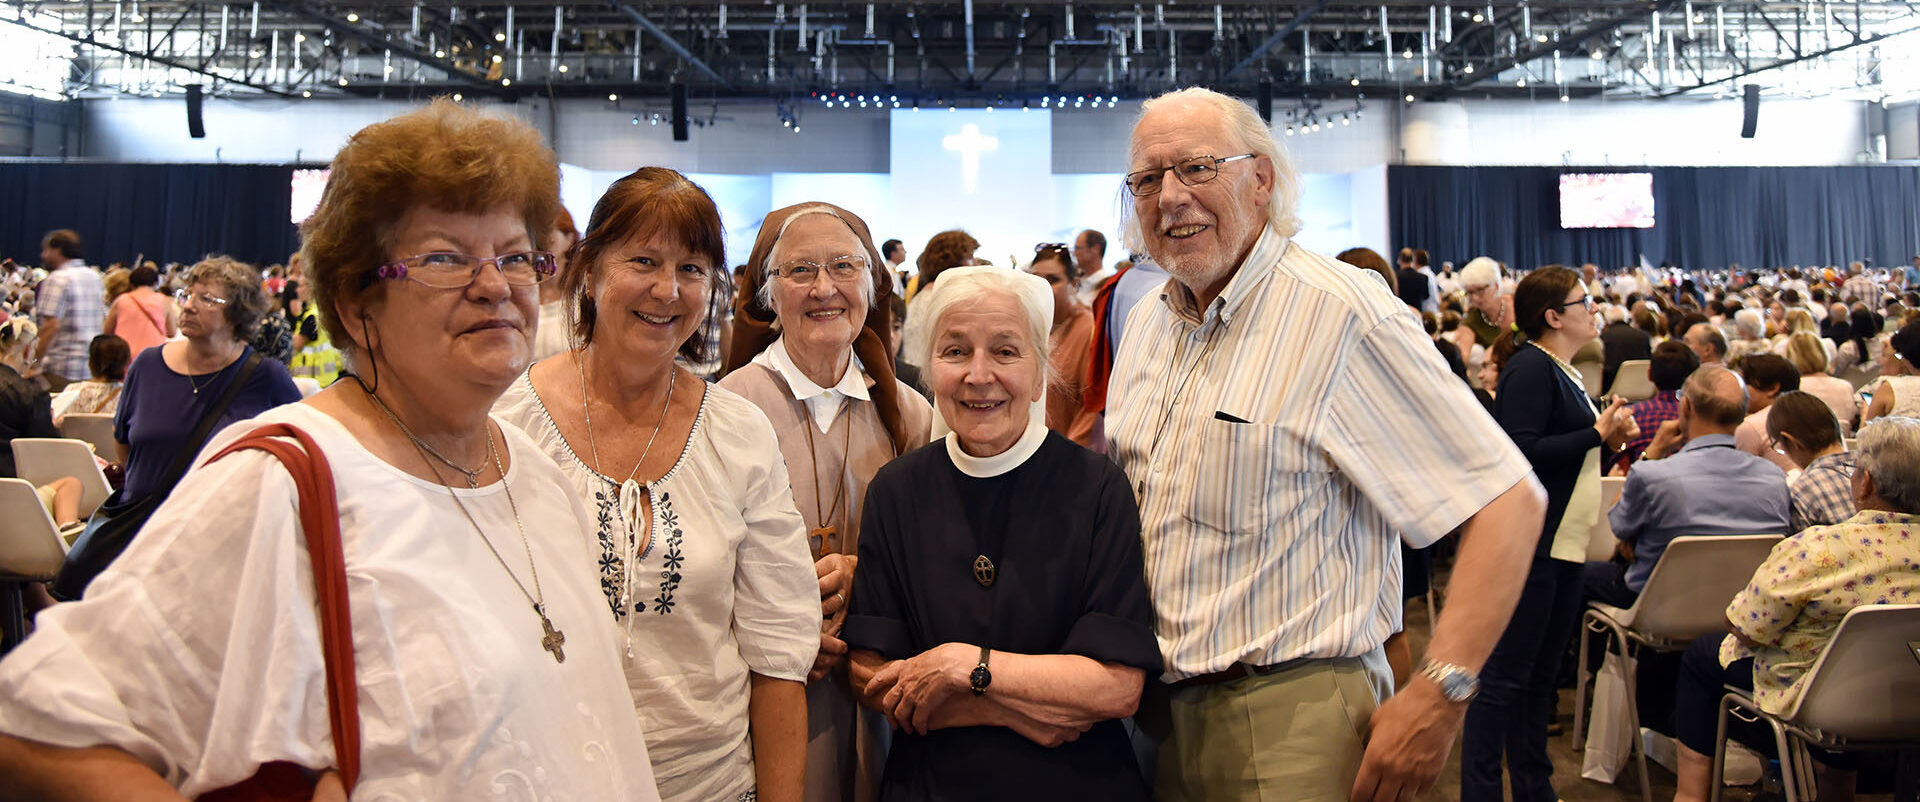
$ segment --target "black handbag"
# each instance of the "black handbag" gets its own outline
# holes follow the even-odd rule
[[[202,417],[187,440],[188,447],[183,448],[154,491],[140,498],[130,500],[123,498],[124,489],[115,491],[90,518],[84,530],[75,541],[49,589],[52,596],[63,601],[79,600],[92,581],[121,555],[153,513],[170,494],[211,436],[215,427],[264,357],[255,349],[220,398]]]

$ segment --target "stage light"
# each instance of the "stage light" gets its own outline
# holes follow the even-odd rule
[[[463,101],[463,95],[460,93],[456,93],[452,96],[452,100],[457,103]]]
[[[1295,130],[1292,125],[1288,125],[1285,131],[1285,136],[1295,136]]]
[[[501,84],[504,87],[510,87],[512,84],[512,78],[503,78]]]
[[[1527,80],[1524,76],[1516,81],[1516,86],[1520,88],[1525,88],[1527,85]]]
[[[302,90],[302,98],[310,98],[312,95],[311,91]]]
[[[1351,117],[1349,115],[1343,114],[1341,121],[1343,126],[1350,126],[1352,121]]]
[[[500,42],[504,43],[506,40],[506,34],[502,32],[496,32],[494,35],[494,39],[496,42]]]
[[[1540,43],[1547,43],[1550,39],[1549,34],[1542,33],[1535,36],[1536,41]]]
[[[492,63],[499,64],[503,62],[503,56],[498,54],[494,54],[491,58]]]
[[[632,125],[636,126],[640,123],[640,119],[639,115],[635,115],[632,119]]]
[[[434,53],[435,58],[446,58],[446,51],[442,50],[436,50]]]
[[[1472,22],[1477,23],[1483,22],[1485,18],[1482,14],[1478,13],[1473,13],[1470,18]]]
[[[800,133],[800,126],[796,125],[792,129],[793,133],[797,134]]]
[[[1408,104],[1415,102],[1415,98],[1413,94],[1409,93],[1404,96],[1405,102],[1410,103]]]
[[[338,79],[338,86],[345,87],[349,85],[349,81],[346,77],[342,77]]]
[[[356,23],[361,19],[357,13],[349,12],[346,17],[347,21],[351,23]]]
[[[564,74],[569,71],[569,67],[563,64],[558,67],[558,72]]]
[[[1466,74],[1473,74],[1475,70],[1474,65],[1470,64],[1466,64],[1462,71]]]
[[[1357,87],[1360,85],[1360,80],[1357,76],[1350,79],[1350,86]]]
[[[1559,99],[1562,103],[1570,102],[1570,98],[1567,94],[1562,94]]]
[[[619,98],[618,94],[609,94],[607,99],[611,102],[618,102]]]

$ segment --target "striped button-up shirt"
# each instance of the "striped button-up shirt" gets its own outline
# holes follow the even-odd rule
[[[71,382],[90,378],[88,359],[91,339],[101,333],[105,316],[104,287],[102,275],[79,259],[70,259],[43,279],[35,305],[42,322],[49,318],[59,319],[60,326],[42,359],[44,369]]]
[[[1148,580],[1170,681],[1221,670],[1238,661],[1263,666],[1294,659],[1367,656],[1401,625],[1399,538],[1424,548],[1530,474],[1529,464],[1433,348],[1410,309],[1364,272],[1292,244],[1268,228],[1217,300],[1204,310],[1194,310],[1193,295],[1176,281],[1166,283],[1159,303],[1142,303],[1133,311],[1113,375],[1109,423],[1113,448],[1139,499]]]

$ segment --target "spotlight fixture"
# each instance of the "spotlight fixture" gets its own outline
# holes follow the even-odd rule
[[[504,43],[506,40],[506,34],[503,32],[496,32],[494,35],[494,41]]]
[[[346,87],[350,84],[347,78],[343,76],[338,79],[338,85],[342,87]]]
[[[302,90],[302,98],[311,98],[313,92],[306,90]]]
[[[1357,76],[1350,79],[1350,86],[1357,87],[1360,85],[1360,80]]]
[[[1469,63],[1463,69],[1464,74],[1473,74],[1475,71],[1475,66]]]
[[[1479,23],[1483,22],[1485,18],[1481,13],[1475,13],[1470,16],[1471,21],[1475,23]]]
[[[1516,86],[1520,88],[1525,88],[1527,85],[1527,79],[1524,77],[1520,77],[1516,82]]]
[[[512,84],[512,78],[503,78],[500,84],[504,87],[510,87]]]
[[[455,102],[460,102],[464,99],[462,93],[456,93],[452,95],[452,100]]]
[[[569,71],[569,67],[563,64],[558,67],[558,73],[564,74]]]
[[[638,126],[640,122],[640,118],[639,115],[632,116],[632,125]]]
[[[442,50],[435,50],[434,53],[434,57],[443,59],[446,58],[446,51]]]
[[[303,43],[306,39],[304,33],[296,33],[293,40],[297,43]]]
[[[611,102],[619,102],[619,95],[610,93],[608,96],[608,100]]]
[[[1410,104],[1415,102],[1415,97],[1413,94],[1409,93],[1404,96],[1404,101]]]
[[[1341,120],[1341,124],[1344,126],[1350,126],[1352,121],[1351,116],[1343,113]]]
[[[1296,132],[1293,125],[1289,124],[1285,130],[1285,136],[1294,136]]]
[[[491,58],[492,63],[499,64],[503,62],[503,56],[499,54],[494,54]]]
[[[1566,94],[1562,94],[1559,98],[1560,102],[1565,103],[1570,102],[1570,97]]]

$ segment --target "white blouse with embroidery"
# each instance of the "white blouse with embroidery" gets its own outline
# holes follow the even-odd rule
[[[732,392],[709,384],[684,452],[665,476],[642,487],[651,500],[653,536],[629,573],[625,562],[636,549],[638,531],[621,516],[620,481],[595,472],[564,440],[526,372],[499,399],[494,414],[519,426],[559,464],[587,505],[587,541],[597,554],[608,624],[627,644],[625,669],[663,800],[736,800],[755,789],[748,725],[749,673],[804,683],[818,647],[819,595],[803,522],[791,499],[786,468],[771,424],[758,408]]]

